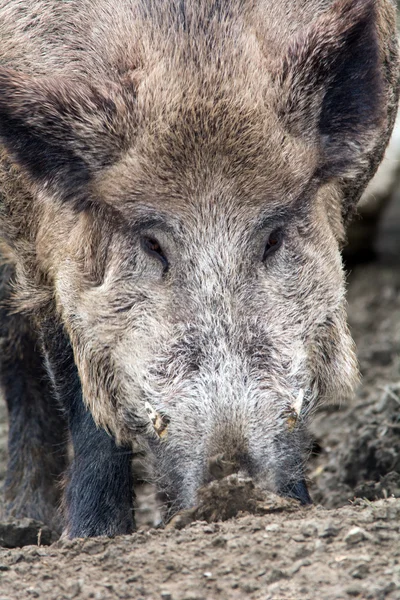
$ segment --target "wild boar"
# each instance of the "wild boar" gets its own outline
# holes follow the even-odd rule
[[[133,530],[131,459],[133,440],[139,440],[153,458],[156,480],[168,499],[170,513],[196,504],[197,490],[212,478],[217,456],[234,471],[252,477],[257,486],[310,503],[303,472],[309,448],[307,423],[318,402],[348,396],[357,380],[357,363],[346,321],[344,272],[340,253],[346,225],[362,192],[380,162],[392,128],[397,103],[398,63],[394,5],[388,0],[0,0],[1,251],[4,256],[1,379],[10,414],[9,467],[5,489],[6,513],[56,523],[60,475],[66,472],[62,525],[69,537],[127,533]],[[67,468],[66,449],[70,434],[75,456]]]

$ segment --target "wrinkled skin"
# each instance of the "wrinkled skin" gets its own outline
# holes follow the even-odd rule
[[[347,218],[380,161],[391,129],[397,98],[397,53],[391,4],[349,1],[302,3],[300,13],[293,3],[247,2],[245,10],[239,0],[229,4],[207,0],[183,5],[133,2],[109,12],[107,0],[98,0],[94,16],[89,2],[80,9],[98,24],[86,39],[79,27],[57,30],[57,41],[30,64],[30,51],[43,33],[30,34],[22,59],[10,40],[26,35],[13,29],[15,16],[10,7],[3,42],[7,68],[0,69],[0,135],[3,143],[1,232],[3,253],[15,267],[15,298],[19,310],[29,313],[42,345],[48,371],[60,399],[66,406],[76,453],[86,452],[76,416],[76,398],[81,392],[94,420],[127,448],[135,438],[151,451],[155,479],[170,501],[170,512],[196,505],[198,488],[213,477],[218,456],[230,471],[250,475],[260,487],[309,502],[303,470],[309,449],[307,422],[318,402],[348,397],[357,379],[356,358],[346,322],[344,273],[340,253]],[[66,533],[72,536],[128,532],[133,524],[85,526],[70,514],[96,513],[95,509],[76,511],[80,496],[79,461],[76,457],[66,498]],[[72,347],[77,386],[74,401],[62,398],[69,395],[63,345]],[[146,402],[169,425],[160,440],[146,413]],[[55,330],[64,332],[66,341],[52,342]],[[87,424],[92,436],[92,452],[96,449],[94,425]],[[81,40],[83,53],[76,56],[76,36]],[[382,59],[391,67],[383,71]],[[99,45],[99,31],[106,39]]]

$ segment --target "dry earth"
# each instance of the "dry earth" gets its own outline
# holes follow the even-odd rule
[[[0,542],[16,545],[29,542],[34,545],[8,549],[0,547],[0,600],[39,598],[57,600],[66,599],[203,600],[248,599],[332,600],[351,598],[396,600],[400,597],[400,263],[384,261],[356,268],[349,278],[349,310],[351,326],[358,346],[363,382],[354,401],[345,407],[326,407],[316,416],[313,426],[315,444],[309,472],[310,490],[315,502],[312,508],[299,509],[291,503],[278,503],[273,499],[257,514],[244,513],[223,522],[194,521],[181,528],[158,529],[151,526],[158,518],[154,492],[148,485],[141,488],[139,512],[140,530],[133,535],[114,539],[60,540],[50,545],[51,532],[33,523],[20,523],[19,527],[0,525]],[[4,406],[0,404],[0,480],[4,475],[6,456],[6,430]],[[388,230],[392,258],[400,255],[400,227],[395,230],[391,219]],[[192,518],[209,518],[208,514],[200,512]],[[246,506],[254,512],[254,505]]]

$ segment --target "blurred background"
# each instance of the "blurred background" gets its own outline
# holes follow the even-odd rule
[[[379,170],[367,189],[359,206],[359,214],[351,226],[348,234],[349,244],[344,253],[348,261],[356,263],[367,262],[374,258],[379,258],[389,261],[400,262],[400,112],[399,112],[391,140],[384,159]],[[398,28],[400,32],[400,0],[397,0],[398,14]]]
[[[358,214],[351,225],[348,234],[348,245],[344,252],[345,257],[351,264],[364,263],[376,258],[391,261],[400,261],[400,114],[399,112],[391,140],[380,168],[368,187],[362,198],[358,208]]]

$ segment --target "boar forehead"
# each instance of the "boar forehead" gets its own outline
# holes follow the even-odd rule
[[[158,82],[151,82],[152,77],[139,88],[138,103],[138,132],[133,145],[120,162],[103,174],[96,191],[107,202],[119,209],[129,218],[132,203],[145,199],[166,207],[170,204],[173,211],[189,200],[199,201],[201,196],[230,197],[238,203],[261,205],[267,202],[289,203],[299,196],[315,171],[319,149],[313,148],[302,139],[293,136],[284,130],[269,102],[258,97],[259,91],[245,90],[236,82],[228,92],[206,86],[188,85],[183,89],[181,81],[170,81],[166,89],[157,89]],[[181,78],[185,79],[185,73],[180,73]]]

